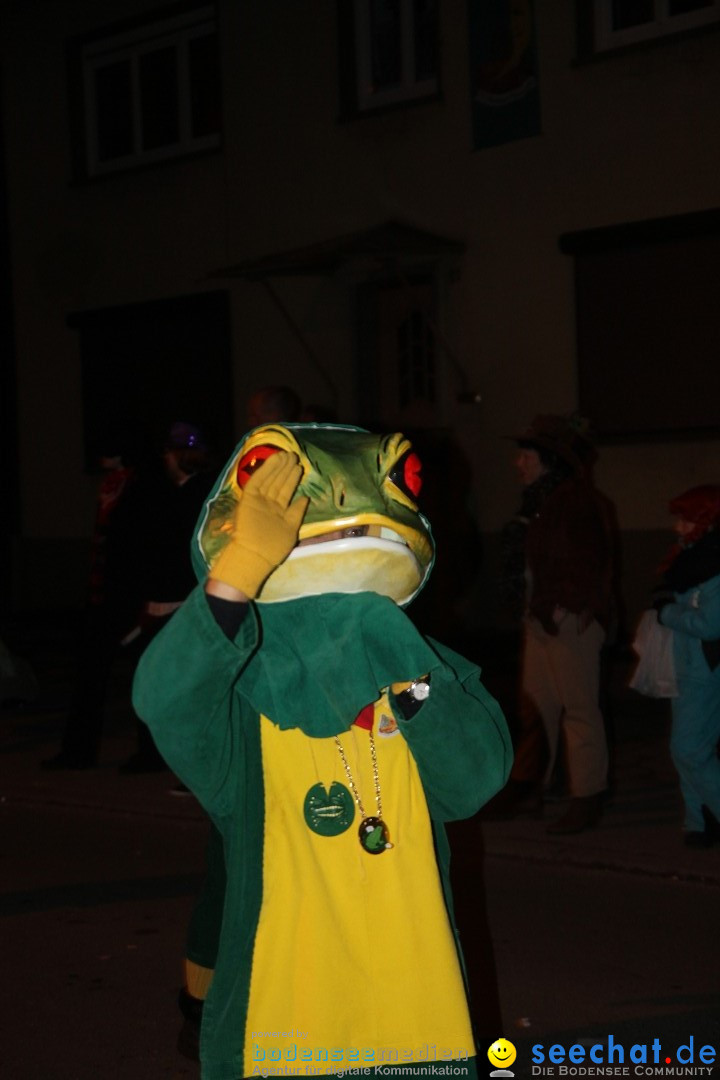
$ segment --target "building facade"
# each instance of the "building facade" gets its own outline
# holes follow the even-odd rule
[[[221,458],[243,430],[247,398],[263,384],[290,384],[305,402],[331,408],[341,421],[413,430],[447,471],[447,495],[435,502],[444,519],[466,509],[480,534],[475,582],[458,606],[459,617],[482,627],[503,620],[496,588],[498,532],[519,501],[511,437],[540,412],[581,412],[591,418],[600,438],[597,484],[616,504],[625,550],[625,589],[630,613],[641,607],[666,540],[668,496],[718,475],[720,402],[714,309],[720,259],[720,5],[717,0],[534,0],[223,0],[165,5],[149,0],[15,0],[7,6],[1,56],[9,280],[5,372],[17,428],[2,443],[16,480],[9,565],[9,603],[21,608],[76,604],[82,595],[95,485],[91,467],[108,429],[128,426],[150,443],[172,419],[192,420],[206,428]]]

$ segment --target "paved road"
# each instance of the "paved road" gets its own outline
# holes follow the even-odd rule
[[[518,1046],[517,1076],[530,1076],[530,1046],[605,1041],[610,1033],[627,1047],[659,1038],[667,1056],[675,1057],[675,1050],[693,1034],[696,1045],[712,1044],[720,1052],[720,951],[717,932],[720,891],[714,887],[667,878],[549,864],[529,864],[513,859],[490,857],[486,864],[488,916],[494,942],[505,1036]]]
[[[175,997],[180,983],[181,950],[191,904],[200,880],[205,827],[201,822],[81,808],[6,804],[1,808],[3,893],[0,897],[0,935],[2,939],[2,1039],[0,1043],[0,1076],[5,1080],[184,1080],[198,1076],[198,1070],[174,1051],[178,1025]]]
[[[175,1002],[186,923],[202,870],[206,823],[195,802],[170,797],[170,775],[120,776],[116,765],[133,750],[133,732],[122,678],[111,700],[101,768],[81,773],[42,773],[38,762],[56,749],[69,687],[68,664],[46,665],[43,696],[30,710],[0,713],[0,1019],[0,1080],[197,1080],[198,1069],[175,1053],[178,1018]],[[488,1039],[504,1035],[518,1045],[517,1077],[531,1076],[529,1047],[536,1043],[605,1040],[610,1034],[629,1045],[659,1037],[671,1052],[691,1035],[720,1049],[719,947],[720,847],[698,853],[682,847],[677,781],[667,751],[667,717],[660,706],[618,693],[615,704],[614,788],[600,829],[574,837],[549,837],[541,821],[526,818],[471,827],[453,826],[458,909],[481,1021]]]
[[[179,983],[180,955],[188,914],[202,871],[205,824],[193,805],[178,805],[166,792],[167,778],[144,778],[129,809],[6,800],[2,807],[2,930],[4,971],[15,973],[9,986],[3,981],[3,1038],[0,1050],[0,1076],[5,1080],[192,1080],[198,1071],[174,1052],[178,1021],[174,998]],[[516,1076],[530,1075],[529,1048],[532,1044],[604,1039],[611,1033],[629,1045],[657,1037],[674,1048],[692,1034],[698,1042],[720,1045],[717,926],[719,891],[715,886],[651,876],[489,855],[485,868],[488,921],[496,959],[502,1031],[519,1049]],[[466,851],[464,865],[477,871],[477,861]]]

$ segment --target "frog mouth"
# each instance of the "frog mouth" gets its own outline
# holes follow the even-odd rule
[[[319,544],[334,543],[343,540],[359,540],[365,537],[370,537],[394,543],[400,543],[410,548],[410,543],[395,530],[384,525],[368,524],[358,524],[305,537],[299,540],[295,550]]]
[[[300,540],[283,564],[287,568],[305,563],[320,563],[326,560],[386,556],[391,559],[399,558],[410,562],[420,570],[420,563],[410,542],[394,530],[384,527],[376,533],[366,532],[358,533],[355,529],[339,530]]]
[[[432,565],[432,540],[418,529],[394,521],[383,515],[363,514],[303,523],[297,543],[283,563],[269,576],[257,598],[259,603],[269,603],[334,592],[339,593],[375,592],[389,597],[401,605],[408,603],[421,587]]]
[[[423,554],[418,552],[413,536],[404,535],[395,528],[383,524],[367,523],[356,523],[307,536],[300,535],[300,539],[285,561],[285,565],[300,565],[305,561],[322,563],[331,560],[364,559],[377,559],[385,556],[391,560],[400,559],[414,564],[419,572]]]

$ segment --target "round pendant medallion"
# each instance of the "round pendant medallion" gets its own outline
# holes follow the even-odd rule
[[[329,789],[320,783],[313,785],[308,791],[305,797],[303,810],[306,823],[311,830],[321,836],[335,837],[346,831],[352,823],[355,815],[355,806],[352,795],[346,786],[334,780]]]
[[[360,823],[359,834],[360,843],[364,850],[371,854],[379,854],[393,847],[389,840],[389,835],[387,827],[379,817],[367,817]]]

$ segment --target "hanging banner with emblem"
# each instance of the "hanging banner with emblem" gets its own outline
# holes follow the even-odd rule
[[[474,148],[478,149],[540,134],[541,129],[540,104],[534,20],[533,0],[468,0],[471,103]]]

